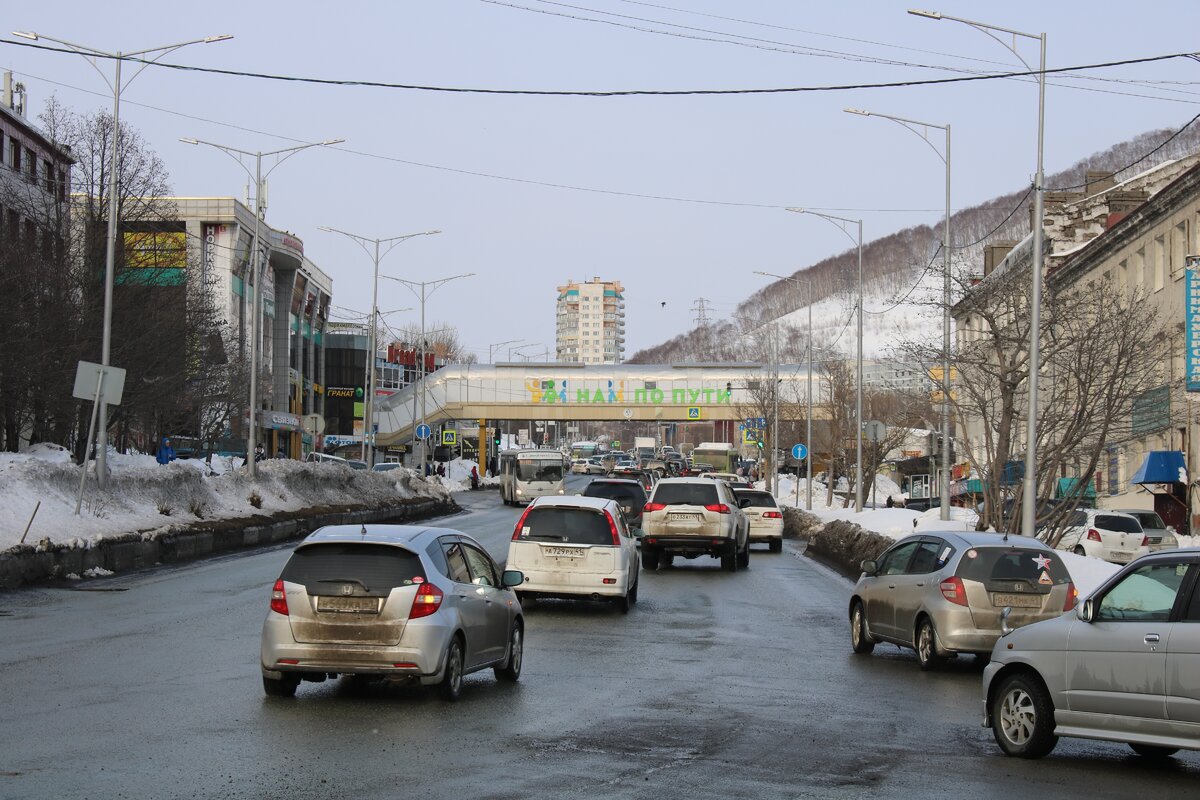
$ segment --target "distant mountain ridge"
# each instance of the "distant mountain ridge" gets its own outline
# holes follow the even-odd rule
[[[938,253],[941,231],[939,222],[910,227],[863,244],[864,350],[868,357],[885,357],[894,339],[927,330],[931,336],[941,336],[940,316],[921,300],[941,291],[941,270],[930,271],[931,262],[942,259]],[[729,318],[688,330],[662,343],[637,351],[627,361],[631,363],[666,363],[746,360],[743,333],[774,321],[806,333],[807,315],[807,285],[775,280],[739,303]],[[1089,171],[1115,172],[1119,181],[1200,149],[1200,124],[1192,124],[1163,146],[1177,132],[1169,129],[1146,132],[1082,159],[1070,167],[1046,178],[1047,192],[1083,186]],[[1025,188],[954,213],[951,218],[954,269],[982,270],[983,252],[987,244],[1024,239],[1030,230],[1033,194]],[[792,273],[793,277],[811,280],[813,287],[813,337],[818,346],[849,354],[854,348],[853,311],[855,288],[851,277],[857,275],[857,249],[850,249]],[[782,336],[780,359],[799,362],[805,355],[805,336]]]

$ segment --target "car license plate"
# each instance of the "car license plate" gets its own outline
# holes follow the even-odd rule
[[[378,613],[378,598],[370,597],[317,596],[317,612],[349,613]]]
[[[673,513],[668,516],[673,521],[677,521],[696,522],[700,521],[700,515],[692,513]]]
[[[1111,551],[1112,560],[1116,562],[1126,562],[1130,560],[1133,554],[1131,552],[1119,551]]]
[[[1034,594],[1029,595],[1009,594],[993,594],[993,606],[998,607],[1002,607],[1006,606],[1020,608],[1040,608],[1042,604],[1042,596]]]
[[[543,547],[542,554],[548,557],[577,559],[584,557],[585,551],[581,549],[557,547]]]

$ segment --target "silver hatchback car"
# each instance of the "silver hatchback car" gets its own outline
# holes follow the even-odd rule
[[[468,535],[451,529],[398,525],[342,525],[320,528],[298,545],[275,583],[261,638],[261,666],[265,693],[272,696],[292,696],[301,680],[320,681],[343,674],[438,686],[446,700],[458,700],[464,674],[491,667],[499,679],[513,682],[519,679],[523,658],[523,616],[519,600],[510,587],[522,584],[524,576],[518,571],[501,572],[482,546]]]
[[[860,654],[870,653],[878,641],[915,649],[922,670],[934,668],[945,659],[961,653],[988,654],[1002,633],[1002,611],[1008,607],[1010,625],[1024,625],[1058,616],[1074,607],[1077,594],[1068,571],[1055,551],[1033,538],[958,531],[915,534],[899,541],[876,560],[863,561],[862,572],[849,601],[849,615],[852,650]]]
[[[1077,607],[1076,612],[1005,634],[997,643],[983,675],[984,725],[991,725],[997,743],[1007,755],[1036,759],[1049,753],[1061,735],[1126,743],[1141,756],[1164,759],[1180,749],[1200,750],[1200,560],[1200,547],[1148,554],[1124,567]]]

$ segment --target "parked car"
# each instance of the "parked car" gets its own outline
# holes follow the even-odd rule
[[[618,504],[635,538],[640,538],[642,534],[643,509],[647,499],[647,492],[638,480],[623,478],[602,478],[591,481],[583,491],[581,496],[611,499]]]
[[[386,472],[400,468],[404,465],[398,462],[382,462],[374,464],[371,468],[371,471],[380,472]]]
[[[1035,538],[959,531],[915,534],[899,541],[877,558],[862,562],[863,571],[848,603],[852,651],[869,655],[876,643],[884,641],[915,650],[921,670],[929,670],[960,653],[989,654],[1002,631],[1001,611],[1010,607],[1009,625],[1025,625],[1052,618],[1072,609],[1077,595],[1070,574],[1057,553]]]
[[[1056,545],[1057,549],[1099,558],[1110,562],[1124,564],[1150,551],[1150,543],[1139,521],[1129,514],[1101,509],[1079,509],[1071,514]],[[1047,528],[1039,531],[1039,537],[1044,539],[1051,535],[1053,529]]]
[[[499,680],[518,681],[523,658],[523,611],[512,588],[525,582],[520,571],[501,571],[477,540],[456,530],[421,526],[379,525],[336,525],[318,529],[297,546],[273,586],[269,610],[261,634],[261,665],[264,690],[269,696],[292,696],[301,680],[320,682],[333,675],[350,675],[437,686],[444,698],[453,702],[459,698],[464,674],[491,667]]]
[[[738,475],[734,473],[714,472],[707,472],[702,474],[702,477],[709,479],[717,479],[726,481],[732,488],[753,488],[754,484],[748,477]]]
[[[346,462],[349,467],[353,470],[367,470],[368,466],[365,461],[354,459],[348,459]]]
[[[660,563],[669,566],[676,555],[691,559],[705,554],[720,559],[723,570],[732,572],[749,567],[749,521],[726,482],[700,478],[668,478],[656,483],[643,515],[642,559],[647,569],[656,569]]]
[[[1189,548],[1145,555],[1121,569],[1069,614],[1007,633],[997,642],[983,676],[985,719],[1002,751],[1009,755],[1036,759],[1051,752],[1061,735],[1126,743],[1140,756],[1164,759],[1180,749],[1200,750],[1200,594],[1195,581],[1200,571],[1200,548]]]
[[[524,581],[516,590],[522,599],[555,598],[586,598],[611,601],[624,614],[638,599],[639,561],[636,543],[616,500],[600,497],[540,497],[530,504],[518,522],[509,546],[507,566],[523,571]]]
[[[1168,528],[1159,515],[1154,511],[1135,509],[1113,509],[1120,512],[1127,514],[1137,519],[1142,526],[1148,545],[1149,551],[1154,552],[1178,547],[1177,535],[1174,529]]]
[[[783,514],[774,496],[769,492],[761,490],[740,488],[734,487],[734,494],[749,521],[749,542],[754,543],[767,543],[771,553],[782,553],[784,525]]]

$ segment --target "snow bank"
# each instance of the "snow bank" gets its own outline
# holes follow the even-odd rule
[[[248,517],[320,506],[382,506],[415,497],[449,498],[449,491],[436,480],[427,480],[404,468],[384,472],[354,471],[345,466],[272,459],[258,463],[259,479],[253,482],[241,468],[232,469],[228,460],[214,458],[214,470],[197,460],[179,460],[163,467],[150,456],[111,453],[109,490],[101,492],[89,474],[79,517],[74,514],[81,468],[71,462],[68,452],[52,445],[36,445],[19,454],[0,453],[0,495],[6,499],[0,507],[0,551],[18,543],[39,501],[40,505],[25,541],[32,544],[48,538],[52,544],[84,545],[96,539],[207,519]]]

